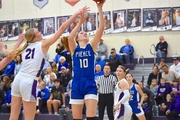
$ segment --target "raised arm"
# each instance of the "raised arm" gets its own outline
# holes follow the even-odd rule
[[[42,47],[43,53],[47,53],[48,50],[51,45],[57,41],[64,31],[68,28],[75,18],[79,15],[79,11],[77,11],[74,15],[70,17],[67,21],[63,23],[59,29],[55,32],[55,34],[44,41],[43,40]]]
[[[103,0],[103,2],[97,3],[96,3],[98,8],[99,16],[99,28],[98,28],[94,37],[90,42],[92,47],[94,51],[96,51],[98,43],[99,43],[104,31],[104,23],[103,16],[103,12],[102,8],[104,3],[105,3],[106,0]]]
[[[68,43],[71,54],[74,52],[76,45],[76,43],[74,39],[78,31],[82,24],[86,21],[86,17],[83,15],[89,11],[89,8],[85,6],[82,10],[81,8],[80,15],[80,20],[71,32],[68,38]]]

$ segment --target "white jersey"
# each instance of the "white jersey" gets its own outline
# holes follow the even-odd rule
[[[115,95],[114,100],[114,104],[116,104],[120,101],[120,97],[124,97],[120,95],[124,94],[123,93],[123,92],[119,87],[119,83],[120,85],[122,81],[125,81],[129,87],[128,81],[127,83],[126,79],[121,79],[123,80],[118,81],[115,87],[115,89],[114,94],[115,92],[114,97]],[[129,103],[129,99],[128,99],[123,103],[122,104],[128,105]]]
[[[45,56],[42,51],[42,42],[36,42],[34,43],[29,43],[28,47],[22,52],[22,64],[21,68],[19,72],[28,74],[33,76],[38,77],[41,75],[41,72],[43,68],[45,61]]]

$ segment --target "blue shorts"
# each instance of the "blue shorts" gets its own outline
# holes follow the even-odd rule
[[[141,106],[141,108],[138,108],[138,103],[136,104],[130,104],[131,107],[134,114],[135,112],[136,116],[139,116],[144,115],[144,112]]]
[[[97,88],[96,83],[93,78],[93,80],[74,80],[73,78],[72,85],[71,98],[70,103],[73,104],[84,104],[84,100],[87,99],[93,99],[97,100],[98,99],[97,96]]]

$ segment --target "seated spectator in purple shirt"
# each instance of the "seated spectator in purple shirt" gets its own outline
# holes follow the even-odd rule
[[[166,112],[166,116],[168,120],[177,120],[178,117],[180,113],[180,95],[177,95],[172,102],[170,106]]]
[[[179,88],[179,81],[177,80],[173,80],[171,88],[171,93],[173,96],[174,97],[178,94],[180,93]]]
[[[156,100],[157,105],[164,103],[166,98],[166,95],[169,94],[169,86],[170,85],[166,84],[166,80],[163,78],[161,78],[159,87],[158,88],[157,95],[155,100]]]
[[[122,56],[123,54],[123,57],[124,63],[128,63],[126,64],[130,63],[131,59],[135,58],[134,57],[133,52],[134,54],[134,49],[132,45],[130,45],[130,40],[128,39],[126,39],[125,42],[126,45],[122,46],[119,52]]]

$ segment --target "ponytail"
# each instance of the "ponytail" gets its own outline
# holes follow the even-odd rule
[[[68,41],[68,37],[63,36],[61,39],[61,42],[66,49],[67,50],[69,51],[70,50]]]

